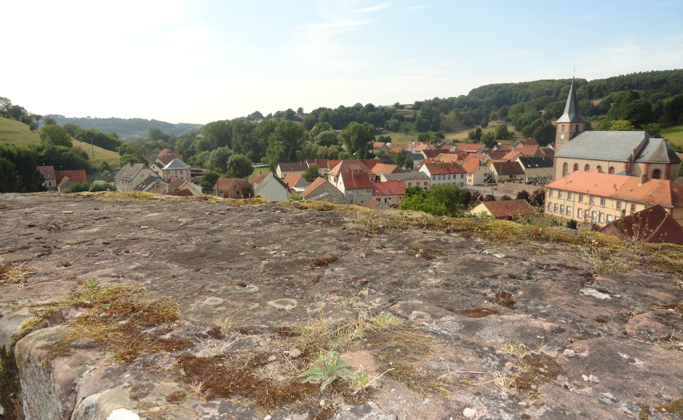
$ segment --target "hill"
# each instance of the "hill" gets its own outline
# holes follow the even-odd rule
[[[159,128],[166,134],[181,135],[191,130],[202,127],[202,124],[192,124],[184,123],[174,124],[162,121],[137,118],[128,119],[118,118],[68,118],[61,115],[52,114],[44,116],[53,118],[58,124],[62,126],[67,123],[73,123],[84,129],[91,128],[97,129],[105,133],[116,132],[122,140],[131,140],[137,136],[143,138],[147,137],[149,128]]]
[[[251,200],[158,199],[147,193],[66,196],[44,193],[32,195],[1,194],[0,254],[5,265],[0,267],[0,386],[0,400],[7,420],[18,405],[29,419],[140,418],[397,420],[490,419],[679,419],[683,383],[683,355],[677,334],[683,326],[679,279],[683,264],[682,246],[626,243],[596,232],[568,230],[537,218],[526,223],[373,211],[357,206]],[[305,371],[325,357],[328,365],[341,365],[332,352],[340,353],[356,373],[348,372],[321,391],[319,383],[303,382]]]
[[[39,136],[36,132],[32,132],[27,125],[20,122],[0,117],[0,144],[7,143],[22,147],[25,147],[32,144],[36,145],[40,144],[40,140]],[[92,150],[91,145],[74,139],[72,141],[74,147],[79,147],[86,151],[90,158],[89,162],[95,166],[100,166],[104,160],[111,166],[116,167],[120,166],[120,156],[118,153],[94,146],[94,159],[92,159]]]

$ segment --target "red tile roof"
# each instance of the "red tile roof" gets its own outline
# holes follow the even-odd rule
[[[299,181],[303,178],[302,176],[297,174],[289,173],[283,180],[283,182],[287,185],[289,189],[293,189]]]
[[[328,164],[329,164],[327,159],[312,159],[306,161],[309,167],[312,166],[318,166],[318,168],[328,168]]]
[[[501,201],[488,201],[482,203],[495,218],[512,218],[534,214],[535,211],[526,200],[505,200]]]
[[[485,160],[489,158],[489,156],[482,154],[476,154],[472,153],[467,155],[464,160],[465,163],[469,162],[471,160],[476,160],[480,162]]]
[[[504,160],[504,158],[507,154],[507,152],[505,151],[498,151],[496,152],[489,152],[488,155],[492,160]]]
[[[373,149],[376,150],[380,149],[388,144],[384,142],[374,142],[373,145]]]
[[[52,180],[56,180],[56,175],[53,166],[38,166],[38,167],[39,172],[44,176],[45,181]]]
[[[85,170],[71,170],[69,171],[55,171],[55,174],[57,182],[60,183],[63,178],[66,177],[70,178],[73,182],[82,183],[87,182],[87,176]]]
[[[305,198],[311,194],[317,189],[324,184],[330,182],[322,178],[319,177],[310,184],[305,190],[302,194],[302,197]]]
[[[488,166],[494,166],[496,173],[500,176],[524,175],[524,170],[520,164],[516,162],[493,162]]]
[[[606,197],[610,196],[615,193],[618,188],[627,181],[630,177],[619,175],[606,174],[597,169],[590,172],[576,171],[566,176],[547,185],[548,188],[570,191],[580,193],[586,193]],[[638,178],[633,179],[638,180]]]
[[[516,147],[514,150],[527,157],[531,157],[538,156],[540,155],[539,148],[538,146],[529,145],[529,146],[526,145],[521,147]]]
[[[536,140],[532,139],[521,139],[517,142],[517,146],[534,146],[538,147],[538,144]]]
[[[479,167],[481,166],[479,160],[477,159],[473,159],[463,164],[462,166],[465,170],[468,173],[472,173],[476,172]]]
[[[245,187],[245,182],[247,187],[251,187],[250,186],[247,180],[236,178],[219,178],[214,186],[214,188],[222,191],[226,191],[231,189],[236,185],[238,189]]]
[[[248,178],[248,182],[255,186],[263,181],[271,172],[269,171],[265,171],[260,174],[256,174],[252,175]]]
[[[337,176],[341,173],[346,172],[358,172],[356,171],[365,172],[369,172],[368,167],[364,163],[359,160],[342,160],[328,172],[328,175]]]
[[[503,159],[506,160],[511,160],[520,155],[520,152],[516,150],[512,150],[514,151],[510,151],[508,154],[507,153]]]
[[[627,216],[622,220],[617,220],[600,229],[601,233],[617,237],[621,239],[636,239],[644,242],[653,243],[669,243],[683,245],[683,228],[660,204],[647,208],[632,215]]]
[[[440,155],[444,154],[448,154],[450,153],[446,150],[440,149],[432,149],[428,150],[424,150],[421,152],[425,157],[426,158],[432,158],[432,159],[436,158]]]
[[[646,203],[659,204],[665,207],[683,207],[683,187],[680,186],[667,180],[647,179],[641,183],[639,178],[633,177],[626,177],[627,179],[617,190],[612,196],[615,198],[619,198]]]
[[[344,187],[346,190],[351,189],[372,189],[372,184],[369,178],[368,173],[364,172],[344,172],[341,174],[342,178]]]
[[[376,165],[371,169],[371,172],[377,175],[381,174],[394,173],[400,173],[402,172],[400,168],[396,165],[386,164],[380,163]]]
[[[428,170],[431,175],[440,175],[461,174],[468,173],[462,166],[455,163],[437,162],[435,163],[429,163],[425,164]]]
[[[385,182],[372,182],[372,196],[398,195],[405,195],[406,185],[404,181],[389,181]]]
[[[392,152],[398,153],[405,149],[401,146],[394,146],[389,149],[390,152]]]
[[[505,144],[500,144],[495,146],[497,150],[497,151],[504,152],[508,152],[512,150],[514,146]]]
[[[460,151],[465,151],[470,153],[474,153],[478,151],[484,145],[482,144],[468,144],[462,143],[457,145],[457,150]]]
[[[425,164],[431,163],[435,163],[439,162],[438,160],[434,159],[423,159],[423,160],[418,163],[418,164],[414,166],[413,170],[415,171],[419,171]]]

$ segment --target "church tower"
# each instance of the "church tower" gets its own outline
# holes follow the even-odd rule
[[[572,82],[565,108],[564,113],[557,121],[556,129],[555,154],[556,154],[561,150],[562,146],[572,139],[577,134],[584,131],[585,121],[580,114],[573,80]]]

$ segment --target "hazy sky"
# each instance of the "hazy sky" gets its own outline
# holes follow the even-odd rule
[[[683,1],[526,1],[506,0],[452,1],[403,0],[385,1],[337,1],[99,0],[0,1],[4,33],[0,68],[0,94],[38,114],[56,113],[71,117],[140,117],[174,122],[201,123],[244,116],[258,109],[262,114],[301,106],[307,111],[321,106],[408,103],[427,98],[457,96],[483,84],[571,77],[573,65],[577,76],[588,80],[641,71],[683,68]]]

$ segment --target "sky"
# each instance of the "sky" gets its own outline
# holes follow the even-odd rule
[[[0,65],[0,95],[34,113],[82,117],[150,118],[175,123],[203,123],[245,116],[257,110],[264,114],[287,109],[350,106],[356,103],[386,105],[440,97],[466,95],[471,89],[487,84],[570,78],[576,66],[576,77],[590,80],[642,71],[683,68],[683,0],[667,0],[647,2],[627,0],[571,1],[566,2],[505,0],[451,1],[407,0],[377,1],[355,0],[226,1],[212,0],[29,0],[21,1],[0,0],[4,34]]]

